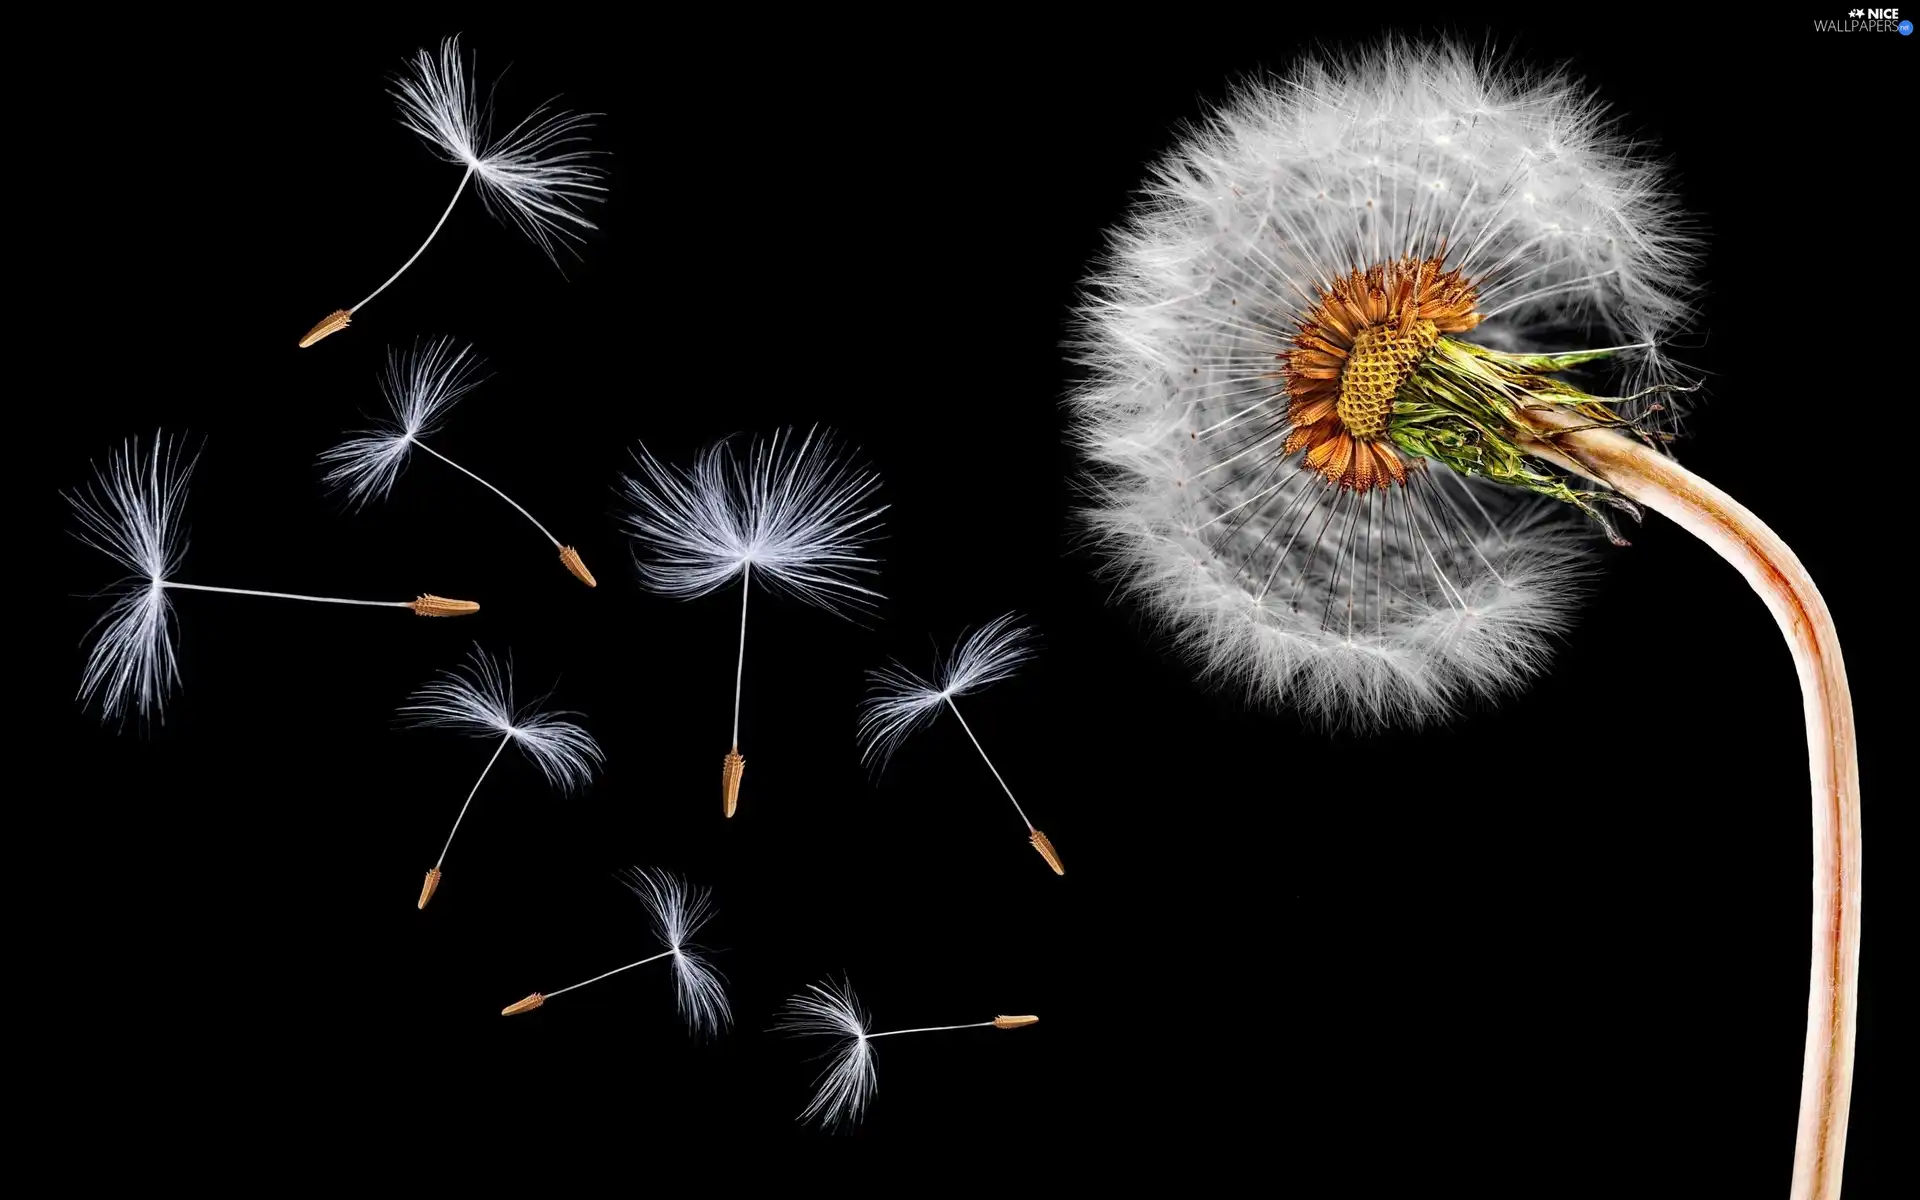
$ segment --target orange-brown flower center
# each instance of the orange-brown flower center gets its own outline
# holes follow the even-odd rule
[[[1394,396],[1444,334],[1468,331],[1480,323],[1475,286],[1458,270],[1444,271],[1442,255],[1420,260],[1409,256],[1337,278],[1298,325],[1291,349],[1282,353],[1282,375],[1290,397],[1288,419],[1291,429],[1281,453],[1305,452],[1304,464],[1338,486],[1359,490],[1406,481],[1408,465],[1387,439]]]

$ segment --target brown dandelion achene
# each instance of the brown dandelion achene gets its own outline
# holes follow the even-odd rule
[[[577,550],[570,545],[561,547],[560,559],[564,567],[578,579],[589,587],[597,587],[597,581],[585,564]]]
[[[737,745],[723,758],[723,811],[726,818],[731,818],[737,810],[739,791],[744,771],[745,761],[744,757],[737,749]]]
[[[1030,828],[1030,842],[1057,875],[1064,875],[1064,866],[1058,853],[1046,835],[1036,828]]]
[[[1388,440],[1388,422],[1395,394],[1432,350],[1441,335],[1468,331],[1480,323],[1475,286],[1457,270],[1444,271],[1444,255],[1423,259],[1406,257],[1337,278],[1298,326],[1292,349],[1282,353],[1282,376],[1290,397],[1288,420],[1291,430],[1281,449],[1284,456],[1305,450],[1305,465],[1338,486],[1358,491],[1406,482],[1409,465]]]
[[[480,607],[477,602],[446,598],[429,593],[418,597],[407,605],[420,616],[435,617],[446,617],[468,615],[479,611]]]
[[[298,343],[299,348],[307,348],[331,334],[347,328],[351,323],[351,310],[341,309],[329,314],[314,326]]]

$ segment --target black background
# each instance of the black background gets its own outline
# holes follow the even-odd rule
[[[647,1156],[723,1136],[754,1153],[795,1136],[819,1049],[767,1032],[781,998],[844,971],[884,1029],[1037,1012],[1040,1025],[881,1042],[879,1094],[859,1135],[1042,1156],[1048,1142],[1097,1145],[1039,1169],[1087,1177],[1168,1153],[1310,1191],[1461,1182],[1470,1193],[1778,1194],[1792,1154],[1807,975],[1809,842],[1800,708],[1789,660],[1763,607],[1728,566],[1657,518],[1616,552],[1550,674],[1518,698],[1429,733],[1335,738],[1201,687],[1090,575],[1070,525],[1076,463],[1061,439],[1068,313],[1080,278],[1149,162],[1237,76],[1388,27],[1211,11],[1117,43],[1004,31],[815,26],[640,36],[581,26],[341,22],[281,32],[174,28],[93,50],[100,78],[65,111],[74,234],[16,226],[60,265],[48,326],[14,331],[23,353],[51,356],[46,529],[70,525],[56,499],[120,438],[161,428],[203,438],[183,581],[402,600],[427,589],[486,606],[465,620],[179,593],[184,685],[159,728],[114,730],[67,700],[111,565],[68,540],[54,549],[53,744],[25,757],[59,764],[41,905],[71,1034],[56,1122],[123,1122],[207,1170],[240,1148],[326,1168],[376,1147],[568,1136]],[[1887,126],[1911,39],[1817,34],[1797,17],[1725,33],[1636,20],[1521,27],[1462,14],[1448,27],[1539,62],[1567,60],[1674,162],[1679,190],[1711,232],[1703,320],[1679,353],[1712,379],[1682,459],[1773,522],[1821,582],[1850,651],[1872,844],[1893,845],[1892,666],[1879,651],[1887,515],[1861,489],[1875,452],[1853,347],[1897,355],[1907,142]],[[738,818],[720,817],[737,593],[677,604],[641,591],[617,527],[614,485],[638,439],[675,462],[722,434],[821,421],[845,431],[886,479],[885,610],[866,627],[760,593],[751,608],[742,741],[749,764]],[[565,276],[468,196],[418,263],[345,332],[302,352],[293,343],[321,314],[360,298],[416,247],[460,177],[395,123],[383,80],[413,50],[459,28],[509,118],[551,95],[597,112],[612,194]],[[374,412],[385,347],[444,332],[474,342],[493,370],[433,444],[526,504],[600,575],[596,592],[571,580],[533,529],[477,486],[418,454],[388,501],[355,514],[322,492],[314,457]],[[394,708],[474,642],[513,655],[521,691],[579,711],[610,757],[589,795],[562,800],[511,754],[478,795],[426,912],[413,899],[488,744],[395,726]],[[961,629],[1017,608],[1045,638],[1033,667],[968,703],[969,718],[1070,871],[1049,873],[955,724],[919,734],[876,785],[859,766],[852,730],[864,670],[897,655],[919,668]],[[737,1027],[715,1045],[689,1042],[664,973],[645,967],[505,1021],[499,1007],[654,952],[643,913],[610,874],[637,862],[712,886]],[[1885,1195],[1896,1119],[1882,1046],[1892,850],[1872,854],[1849,1195]]]

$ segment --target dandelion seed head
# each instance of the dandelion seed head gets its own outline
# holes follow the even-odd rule
[[[380,388],[389,412],[377,425],[322,453],[319,461],[328,468],[322,477],[326,486],[343,491],[352,506],[387,497],[404,467],[413,445],[438,430],[451,407],[483,381],[484,363],[469,346],[460,346],[449,336],[415,344],[406,350],[390,346]]]
[[[871,1020],[846,980],[808,985],[807,991],[786,1000],[773,1028],[793,1036],[821,1036],[833,1039],[829,1064],[816,1081],[816,1092],[798,1119],[804,1121],[817,1119],[828,1128],[849,1127],[859,1122],[877,1087],[870,1033]]]
[[[518,227],[557,263],[556,249],[581,239],[578,230],[597,228],[582,212],[580,204],[602,199],[605,172],[593,163],[597,152],[581,149],[593,115],[553,110],[549,101],[499,136],[492,136],[492,99],[484,101],[455,37],[443,40],[437,53],[421,48],[393,84],[392,94],[399,106],[402,124],[449,160],[468,167],[490,212]]]
[[[797,442],[791,429],[751,440],[742,456],[729,439],[702,451],[690,471],[662,464],[642,446],[634,455],[638,474],[623,478],[622,492],[630,504],[622,522],[636,545],[636,561],[646,587],[682,600],[708,594],[749,569],[753,579],[838,615],[871,609],[883,596],[865,583],[878,573],[878,559],[869,553],[886,506],[871,505],[880,477],[841,451],[832,432],[814,428]]]
[[[560,710],[540,711],[537,701],[523,707],[515,707],[511,659],[502,662],[476,645],[462,667],[441,672],[417,691],[399,711],[400,718],[413,727],[450,729],[477,737],[508,737],[540,769],[548,784],[566,795],[590,783],[603,759],[601,748],[585,729],[566,718],[580,714]]]
[[[176,441],[161,431],[144,451],[138,439],[128,439],[93,470],[93,479],[75,491],[63,493],[78,522],[76,536],[132,573],[116,589],[110,608],[93,626],[79,694],[82,703],[98,703],[104,721],[116,721],[133,712],[143,720],[163,717],[164,701],[179,679],[171,607],[165,585],[183,561],[188,539],[183,522],[187,486],[199,454],[183,455]]]
[[[1250,85],[1155,167],[1142,199],[1088,286],[1079,350],[1091,378],[1075,398],[1076,438],[1097,469],[1087,523],[1112,575],[1212,678],[1334,724],[1418,723],[1446,716],[1469,697],[1508,693],[1541,668],[1574,612],[1588,539],[1576,523],[1536,501],[1561,482],[1510,445],[1453,419],[1426,426],[1409,389],[1443,361],[1470,375],[1476,346],[1525,356],[1604,346],[1626,394],[1664,388],[1673,371],[1664,347],[1686,319],[1696,245],[1657,164],[1607,122],[1597,100],[1564,74],[1532,75],[1453,47],[1390,42],[1362,55],[1305,62],[1285,78]],[[1672,397],[1610,400],[1621,422],[1670,423]],[[1558,496],[1593,512],[1597,502],[1564,488]]]
[[[620,878],[648,908],[656,935],[671,950],[678,1009],[695,1037],[715,1036],[730,1023],[731,1014],[722,976],[712,965],[705,951],[690,941],[715,914],[710,890],[692,887],[685,879],[663,871],[633,868],[621,873]]]

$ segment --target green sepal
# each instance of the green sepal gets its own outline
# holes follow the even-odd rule
[[[1562,475],[1542,469],[1540,461],[1522,448],[1522,443],[1549,432],[1528,416],[1531,410],[1553,407],[1605,428],[1631,425],[1610,406],[1618,402],[1595,396],[1545,373],[1603,359],[1613,352],[1601,350],[1554,354],[1511,354],[1451,338],[1442,338],[1396,394],[1387,435],[1396,447],[1417,458],[1432,459],[1468,477],[1482,478],[1571,504],[1595,519],[1615,542],[1625,542],[1603,508],[1619,509],[1638,519],[1639,509],[1615,493],[1576,488]]]

